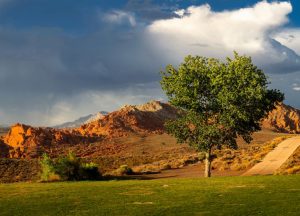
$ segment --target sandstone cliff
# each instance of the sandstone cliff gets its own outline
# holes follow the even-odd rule
[[[265,128],[273,130],[277,132],[290,133],[300,133],[300,110],[294,108],[290,106],[283,104],[279,104],[273,111],[269,113],[268,117],[263,120],[262,123],[262,127]]]
[[[82,135],[65,130],[58,130],[51,128],[32,127],[27,125],[21,124],[16,124],[11,127],[9,131],[2,139],[0,145],[0,150],[2,154],[12,158],[25,158],[29,157],[32,158],[40,156],[46,150],[57,145],[65,144],[69,144],[73,145],[78,144],[82,144],[93,141],[98,140],[94,137],[82,136]]]

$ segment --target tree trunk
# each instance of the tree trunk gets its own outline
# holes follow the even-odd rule
[[[205,167],[205,175],[203,176],[207,177],[211,177],[211,148],[206,152]]]

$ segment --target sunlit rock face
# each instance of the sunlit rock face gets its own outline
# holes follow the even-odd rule
[[[269,113],[268,117],[263,120],[262,122],[262,126],[263,128],[267,128],[278,132],[291,133],[300,133],[300,110],[294,108],[290,106],[288,106],[284,104],[279,104],[273,111]]]
[[[178,115],[177,109],[172,106],[168,104],[157,101],[152,101],[145,104],[136,106],[130,105],[126,105],[119,110],[114,112],[110,113],[105,117],[87,124],[83,125],[80,128],[74,129],[83,135],[91,135],[89,136],[104,135],[110,137],[116,137],[125,136],[131,133],[164,133],[164,124],[166,120],[171,119],[175,119]]]
[[[132,134],[140,134],[144,135],[165,133],[165,129],[164,125],[167,120],[176,119],[179,115],[178,109],[169,104],[156,101],[151,101],[142,105],[126,105],[118,110],[91,122],[74,129],[61,129],[34,127],[22,124],[16,124],[12,126],[7,134],[0,139],[0,157],[21,158],[34,158],[39,157],[45,152],[49,153],[56,152],[55,155],[61,154],[61,151],[75,145],[83,149],[89,144],[107,139],[122,137]],[[269,129],[274,131],[288,133],[300,133],[300,111],[292,107],[280,103],[261,123],[263,128]]]
[[[89,137],[85,137],[80,134],[66,130],[59,130],[51,128],[32,127],[32,126],[17,123],[11,127],[8,133],[3,137],[1,141],[0,146],[1,156],[3,153],[3,157],[20,158],[33,158],[41,156],[43,152],[44,152],[48,149],[54,148],[59,145],[66,144],[74,145],[87,143],[91,141],[96,141],[95,137],[93,138]]]

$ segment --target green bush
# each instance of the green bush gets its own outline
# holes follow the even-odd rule
[[[41,181],[47,181],[51,180],[53,176],[56,176],[55,170],[55,166],[53,161],[51,159],[47,154],[43,154],[41,161],[40,159],[41,170],[40,177]]]
[[[58,158],[57,160],[52,160],[45,154],[42,159],[40,163],[42,168],[41,179],[42,181],[61,180],[66,181],[89,180],[98,180],[101,176],[97,164],[93,163],[84,163],[72,153],[69,153],[67,156]]]
[[[80,175],[83,180],[95,180],[100,178],[101,176],[98,169],[98,165],[92,162],[88,163],[85,163],[81,164],[80,171]]]
[[[200,152],[198,156],[199,161],[201,161],[201,162],[205,160],[206,159],[206,155],[205,152]]]
[[[62,178],[62,180],[70,181],[71,180],[81,180],[80,174],[80,170],[81,164],[80,159],[76,157],[73,153],[69,153],[66,157],[60,157],[56,163],[55,168],[56,173]]]
[[[134,173],[132,169],[126,165],[122,165],[116,170],[116,174],[119,175],[130,175]]]

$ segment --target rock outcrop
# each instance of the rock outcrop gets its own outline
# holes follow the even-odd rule
[[[80,134],[68,131],[69,130],[59,130],[51,128],[32,127],[27,125],[21,124],[14,124],[10,129],[8,133],[3,137],[1,141],[2,143],[0,151],[5,155],[5,153],[8,157],[15,158],[34,158],[39,156],[48,149],[55,146],[63,144],[68,144],[73,145],[95,141],[101,137],[95,137],[83,136]],[[8,156],[7,154],[7,148],[9,153]]]
[[[143,105],[131,106],[133,105],[127,105],[118,110],[89,123],[85,124],[80,127],[73,129],[60,129],[33,127],[22,124],[17,124],[12,126],[7,134],[0,139],[0,157],[23,158],[32,158],[39,157],[43,152],[52,153],[57,156],[63,151],[74,145],[79,149],[88,149],[86,144],[94,143],[103,140],[103,137],[112,138],[122,137],[131,134],[140,134],[144,135],[153,134],[160,134],[165,132],[164,123],[170,119],[174,119],[178,117],[178,110],[174,107],[168,104],[157,101],[152,101]],[[300,111],[284,104],[279,104],[276,109],[270,112],[269,116],[262,121],[262,127],[279,132],[292,133],[300,133]],[[102,146],[100,143],[98,147],[83,155],[91,155],[97,148]],[[92,150],[96,145],[91,145]]]
[[[157,101],[152,101],[145,104],[136,106],[126,105],[119,110],[111,113],[102,118],[87,124],[85,124],[74,130],[83,135],[95,136],[102,135],[110,137],[116,137],[125,136],[130,133],[143,133],[147,134],[152,133],[161,133],[165,132],[164,127],[164,123],[169,119],[175,119],[178,115],[178,110],[174,107],[168,104]],[[277,132],[292,133],[300,133],[300,111],[284,104],[279,104],[262,122],[262,128],[269,129]]]
[[[263,120],[262,123],[262,127],[265,128],[270,129],[277,132],[290,133],[300,133],[300,110],[284,104],[279,104],[273,111],[269,113],[268,117]]]
[[[126,105],[119,110],[108,114],[107,116],[91,123],[83,125],[75,130],[84,135],[95,136],[104,135],[110,137],[116,137],[125,136],[131,133],[164,133],[164,123],[169,119],[175,119],[178,115],[178,110],[172,106],[168,104],[157,101],[152,101],[145,104],[136,106],[130,105]]]

